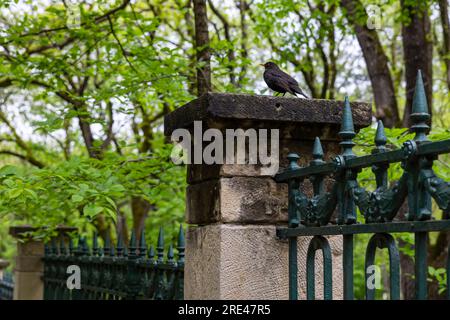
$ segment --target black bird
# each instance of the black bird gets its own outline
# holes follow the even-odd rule
[[[282,93],[283,97],[287,91],[297,97],[296,93],[300,94],[306,98],[308,98],[303,92],[300,88],[297,81],[289,75],[281,70],[275,63],[271,62],[266,63],[261,65],[265,67],[264,75],[264,79],[269,88],[275,91],[275,92]]]

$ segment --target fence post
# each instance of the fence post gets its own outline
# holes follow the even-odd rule
[[[12,226],[9,231],[10,235],[17,239],[17,254],[15,260],[14,277],[15,281],[14,292],[14,300],[43,300],[44,285],[42,277],[43,275],[43,270],[44,244],[42,241],[33,239],[29,237],[29,233],[39,230],[37,228],[30,226]],[[62,226],[57,228],[59,234],[78,230],[75,228]]]
[[[307,166],[313,159],[313,148],[315,137],[319,137],[323,147],[323,159],[327,160],[340,153],[338,133],[342,116],[343,101],[334,101],[231,94],[208,93],[180,108],[165,117],[165,135],[181,137],[186,147],[193,151],[187,173],[188,186],[186,198],[186,222],[191,225],[187,229],[184,293],[185,299],[288,299],[288,263],[289,243],[276,240],[275,227],[288,223],[287,202],[288,185],[274,182],[275,171],[267,165],[262,164],[260,154],[255,165],[248,143],[244,143],[246,160],[252,164],[206,164],[201,158],[204,148],[222,139],[224,147],[217,149],[215,154],[230,156],[226,151],[229,142],[237,140],[228,129],[244,129],[239,135],[250,140],[256,136],[258,143],[268,140],[267,155],[272,153],[280,168],[286,168],[288,151],[300,154],[299,166]],[[333,299],[343,298],[342,282],[342,237],[336,236],[328,238],[331,245],[333,268]],[[305,299],[306,277],[306,254],[309,238],[298,239],[298,276],[299,299]],[[371,124],[371,107],[368,103],[352,103],[352,112],[356,131]],[[322,265],[317,264],[315,270],[319,279],[323,273]],[[311,197],[314,191],[313,184],[304,192]],[[328,178],[322,182],[325,189],[332,185]],[[271,129],[278,129],[279,138]],[[240,155],[234,152],[235,160]],[[259,144],[259,151],[265,151]],[[319,298],[324,293],[318,292]],[[324,286],[317,284],[318,289]]]
[[[2,279],[3,275],[3,271],[8,267],[10,263],[6,260],[2,259],[0,259],[0,279]]]

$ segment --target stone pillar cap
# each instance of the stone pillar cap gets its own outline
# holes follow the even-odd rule
[[[28,225],[23,225],[19,226],[13,226],[9,228],[9,234],[15,238],[23,238],[25,233],[32,232],[36,231],[40,229],[46,229],[46,227],[39,228]],[[61,225],[56,228],[56,231],[60,234],[62,234],[79,230],[77,229],[79,228]]]
[[[278,125],[297,124],[319,124],[340,126],[341,122],[344,101],[317,99],[305,99],[293,97],[278,97],[261,95],[218,93],[207,93],[188,103],[165,116],[164,121],[164,134],[169,137],[176,128],[190,128],[194,121],[239,121],[280,123]],[[371,125],[371,104],[364,102],[350,102],[354,124],[356,130]]]
[[[10,265],[10,262],[6,260],[2,259],[0,259],[0,270],[4,269]]]

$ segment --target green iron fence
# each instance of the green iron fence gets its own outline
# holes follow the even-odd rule
[[[0,300],[13,300],[14,281],[13,276],[12,274],[8,272],[4,272],[2,278],[0,278]]]
[[[416,134],[414,139],[405,142],[401,149],[389,151],[386,147],[387,139],[384,132],[383,124],[379,120],[375,138],[375,147],[371,155],[357,156],[351,151],[355,144],[352,140],[355,136],[351,110],[348,98],[345,99],[341,128],[339,135],[341,139],[342,153],[329,162],[323,160],[323,151],[319,138],[315,140],[312,153],[313,159],[308,167],[300,167],[297,163],[299,156],[292,153],[288,155],[289,167],[275,176],[276,182],[288,183],[288,227],[277,228],[277,237],[289,240],[289,299],[298,300],[298,286],[297,237],[312,236],[307,253],[306,271],[307,299],[315,299],[314,266],[315,254],[317,250],[321,250],[323,255],[324,283],[324,299],[332,299],[332,260],[329,242],[325,236],[332,235],[343,235],[343,276],[344,299],[354,299],[354,234],[373,234],[367,246],[365,260],[365,285],[366,299],[375,299],[375,291],[374,286],[367,286],[368,268],[374,264],[376,249],[387,249],[389,254],[390,299],[400,299],[400,261],[398,249],[392,233],[414,233],[415,295],[417,299],[427,299],[427,252],[429,231],[450,232],[450,184],[437,177],[432,168],[433,161],[438,159],[438,155],[450,153],[450,140],[431,142],[427,139],[429,113],[421,74],[419,70],[416,85],[411,117],[412,124],[410,131]],[[377,188],[372,193],[358,185],[358,173],[364,168],[371,168],[375,176]],[[400,161],[403,171],[400,180],[390,185],[388,181],[388,172],[389,165]],[[314,194],[310,199],[299,189],[305,178],[312,182]],[[435,220],[432,216],[432,198],[443,213],[443,220]],[[447,298],[450,299],[450,257],[448,257],[446,270],[447,276]],[[409,213],[402,219],[396,216],[406,199]],[[333,176],[334,182],[329,192],[325,191],[324,180],[326,176]],[[357,207],[364,218],[364,223],[357,221]],[[337,208],[336,225],[329,222]]]
[[[143,231],[138,244],[133,231],[128,247],[124,246],[122,239],[119,235],[117,246],[113,246],[107,238],[103,248],[98,247],[98,241],[96,233],[92,240],[92,251],[88,244],[86,238],[79,238],[75,248],[72,239],[66,239],[62,235],[59,240],[55,239],[45,247],[44,268],[44,300],[119,300],[126,299],[183,300],[185,239],[182,227],[180,226],[176,248],[177,252],[176,257],[172,243],[165,254],[165,250],[163,228],[160,229],[155,253],[154,246],[147,247]],[[68,289],[67,281],[70,275],[67,270],[70,265],[79,267],[81,278],[81,288]]]

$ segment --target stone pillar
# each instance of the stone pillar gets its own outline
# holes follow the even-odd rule
[[[34,239],[29,236],[30,232],[36,231],[39,229],[29,226],[15,226],[10,228],[10,235],[17,239],[17,253],[15,261],[14,276],[15,281],[14,290],[14,300],[42,300],[44,287],[42,278],[44,269],[42,259],[44,256],[44,244],[42,241]],[[57,228],[58,234],[60,234],[77,230],[76,228],[62,226]]]
[[[0,259],[0,279],[4,278],[3,277],[3,273],[5,268],[6,269],[9,265],[10,263],[6,260],[2,259]]]
[[[216,165],[196,164],[188,165],[187,172],[186,220],[189,225],[186,238],[185,299],[288,299],[288,243],[277,239],[275,234],[276,226],[287,225],[287,185],[276,183],[273,179],[273,172],[269,172],[266,166],[259,164],[230,164]],[[223,133],[228,129],[279,129],[279,146],[278,153],[281,169],[287,165],[286,155],[290,152],[297,152],[301,157],[299,163],[306,166],[312,158],[312,148],[314,139],[317,135],[321,140],[327,160],[340,153],[338,134],[344,102],[235,94],[221,94],[209,93],[176,110],[165,117],[165,136],[171,136],[174,130],[182,128],[194,132],[194,121],[202,121],[202,131],[211,128],[218,129]],[[340,236],[329,237],[333,255],[333,299],[342,299],[342,240]],[[299,298],[304,300],[306,285],[306,254],[309,238],[298,238]],[[368,103],[351,103],[356,131],[371,124],[371,107]],[[316,291],[319,297],[322,292],[321,277],[321,255],[317,255]],[[306,186],[305,193],[312,195],[312,187]],[[204,147],[211,142],[203,142]]]

